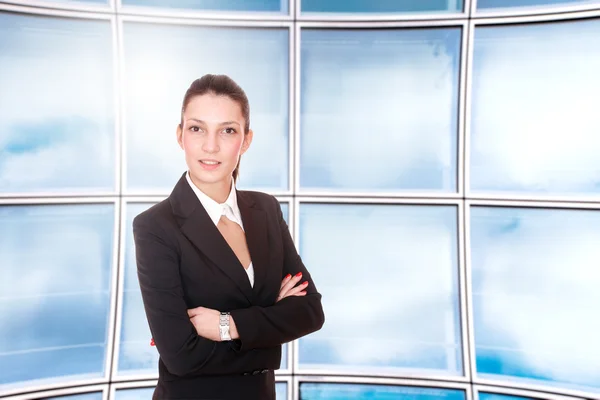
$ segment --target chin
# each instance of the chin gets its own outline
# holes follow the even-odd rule
[[[228,178],[232,174],[228,175],[220,173],[208,173],[205,171],[197,171],[191,170],[192,177],[199,183],[206,184],[214,184],[223,182],[223,183],[227,182]]]

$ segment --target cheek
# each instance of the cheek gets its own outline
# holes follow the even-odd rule
[[[187,155],[188,154],[192,152],[195,152],[199,144],[197,139],[198,138],[193,136],[188,134],[188,135],[184,134],[182,138],[183,147]]]
[[[229,158],[237,162],[237,158],[241,152],[243,139],[240,136],[239,140],[237,137],[235,140],[231,140],[227,141],[224,146],[221,147],[221,152],[226,154],[227,158]]]

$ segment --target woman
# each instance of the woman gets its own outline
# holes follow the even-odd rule
[[[181,121],[177,128],[177,141],[184,151],[188,171],[184,173],[168,198],[137,216],[133,222],[138,275],[145,310],[154,342],[159,353],[159,380],[152,399],[275,399],[274,370],[280,368],[282,344],[319,330],[325,321],[320,296],[294,245],[278,202],[273,196],[258,192],[235,190],[240,158],[249,148],[253,135],[250,125],[248,100],[243,90],[229,77],[222,75],[206,75],[191,84],[184,97]]]

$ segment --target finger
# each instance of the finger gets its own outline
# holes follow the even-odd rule
[[[296,277],[292,277],[291,274],[287,274],[282,281],[280,288],[280,291],[276,299],[276,302],[280,301],[281,299],[285,297],[285,295],[289,289],[291,283],[292,286],[293,284],[292,280]]]
[[[285,284],[289,282],[289,281],[292,277],[291,274],[288,274],[282,281],[280,288],[280,291],[284,286]]]
[[[301,275],[297,275],[291,279],[289,283],[284,286],[280,291],[279,295],[279,299],[285,298],[289,295],[290,291],[294,289],[296,284],[298,283],[301,278]]]
[[[302,276],[301,272],[292,277],[280,290],[280,294],[282,297],[301,280]]]
[[[301,291],[297,293],[291,294],[289,294],[285,297],[299,297],[304,296],[308,293],[304,290],[302,291]]]
[[[301,284],[291,289],[283,296],[281,297],[293,296],[303,291],[307,288],[308,284],[308,281],[306,281]]]
[[[297,293],[292,294],[291,295],[289,291],[284,297],[278,297],[276,301],[276,303],[282,300],[283,298],[288,297],[293,297],[291,296],[297,297],[301,297],[306,295],[308,293],[304,290],[301,291]]]

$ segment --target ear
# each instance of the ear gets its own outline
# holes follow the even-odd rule
[[[180,124],[177,125],[176,133],[177,141],[180,147],[184,150],[183,138],[183,134],[182,125]]]
[[[245,153],[248,149],[249,148],[253,138],[253,132],[250,128],[246,134],[245,133],[244,140],[242,146],[240,155]]]

